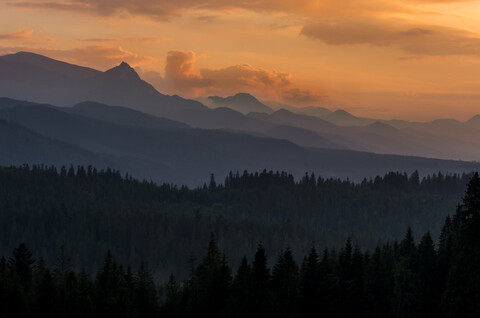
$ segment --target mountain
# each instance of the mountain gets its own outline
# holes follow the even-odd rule
[[[6,96],[17,99],[28,100],[64,106],[68,106],[89,100],[111,105],[125,106],[151,114],[160,115],[186,110],[208,110],[205,106],[196,101],[184,99],[178,96],[172,96],[161,94],[149,84],[141,79],[135,71],[128,64],[123,62],[118,66],[103,72],[58,61],[36,54],[24,52],[20,52],[15,54],[0,56],[0,96]]]
[[[53,141],[58,149],[68,153],[68,149],[77,149],[85,154],[85,165],[89,162],[103,166],[109,162],[112,166],[137,177],[180,184],[199,185],[212,173],[218,176],[225,176],[230,171],[259,171],[265,169],[288,171],[300,178],[307,170],[326,177],[340,177],[358,181],[366,177],[383,174],[389,171],[405,171],[410,173],[417,169],[424,174],[441,171],[459,173],[480,169],[480,164],[466,162],[391,155],[379,155],[363,152],[329,149],[303,148],[289,141],[218,130],[186,129],[158,129],[108,122],[72,113],[67,108],[59,108],[47,105],[27,105],[0,110],[0,118],[12,125],[34,133],[37,139]],[[37,158],[31,152],[49,154],[51,143],[37,142],[30,152],[25,152],[25,141],[21,140],[16,142],[9,142],[8,146],[2,145],[2,153],[17,154],[16,162],[31,163],[39,163]],[[50,164],[55,164],[61,161],[65,165],[78,162],[76,154],[61,160],[44,162]]]
[[[25,101],[21,101],[9,98],[4,97],[0,97],[0,110],[3,109],[11,108],[17,106],[31,106],[36,104],[31,102]]]
[[[0,165],[22,165],[26,163],[33,164],[40,164],[61,166],[65,164],[82,165],[92,164],[99,168],[103,168],[117,166],[113,161],[72,145],[45,137],[39,134],[15,124],[0,119],[0,152]]]
[[[259,113],[250,113],[248,117],[278,125],[285,125],[305,129],[317,134],[343,149],[372,152],[376,153],[419,156],[436,158],[451,159],[478,160],[480,156],[480,140],[474,130],[465,123],[448,120],[439,120],[428,123],[412,123],[401,121],[382,121],[364,120],[361,125],[347,126],[336,125],[322,118],[294,113],[283,108],[271,114]],[[336,111],[333,115],[346,120],[351,119],[352,115],[342,111]],[[286,139],[305,146],[306,142],[302,143],[292,132],[291,138]],[[373,121],[370,125],[367,121]],[[287,137],[285,133],[282,137]]]
[[[480,130],[480,114],[474,116],[469,120],[466,123],[466,124],[475,129]]]
[[[379,153],[422,156],[447,159],[480,160],[480,145],[478,116],[466,122],[444,119],[424,123],[401,121],[380,121],[355,116],[343,110],[331,111],[317,107],[301,109],[294,112],[282,108],[274,112],[251,112],[246,115],[229,108],[242,102],[261,111],[265,105],[249,94],[239,94],[225,98],[213,97],[209,101],[230,106],[210,109],[198,102],[175,96],[164,95],[155,90],[151,85],[143,81],[127,63],[123,63],[105,72],[61,62],[36,54],[21,52],[0,57],[0,96],[7,96],[17,100],[0,99],[0,108],[10,108],[18,104],[33,105],[19,100],[30,100],[45,104],[51,104],[63,106],[75,105],[86,100],[98,103],[94,108],[83,107],[71,108],[69,112],[111,123],[140,126],[150,129],[164,129],[192,127],[206,129],[219,129],[253,134],[285,139],[303,146],[338,148]],[[378,123],[383,123],[396,129],[380,128]],[[315,112],[315,116],[298,113],[303,111]],[[109,108],[104,105],[115,105],[123,108]],[[127,107],[138,112],[129,112]],[[153,119],[146,115],[154,115]]]
[[[218,107],[220,108],[211,109],[207,111],[184,111],[166,115],[170,119],[185,123],[195,128],[212,129],[237,130],[238,131],[261,132],[274,126],[273,124],[245,116],[241,113],[232,109],[225,107]]]
[[[135,125],[152,129],[168,129],[193,127],[207,129],[217,129],[257,133],[259,133],[255,135],[288,140],[300,146],[325,148],[334,149],[345,149],[345,148],[330,141],[318,134],[302,128],[282,125],[276,126],[270,123],[246,117],[240,113],[229,108],[222,107],[210,110],[206,112],[198,112],[186,111],[173,114],[169,117],[180,119],[182,122],[169,119],[156,117],[123,107],[118,107],[110,106],[93,102],[85,102],[76,105],[72,108],[62,108],[63,111],[109,122],[127,125]]]
[[[304,115],[300,114],[296,114],[290,111],[284,109],[280,109],[271,114],[259,113],[251,113],[247,115],[248,117],[259,120],[272,123],[278,125],[285,125],[297,127],[317,132],[329,132],[336,131],[340,128],[331,123],[313,116]]]
[[[89,118],[101,120],[106,122],[143,127],[153,129],[173,129],[188,128],[189,126],[183,123],[176,121],[151,115],[125,107],[117,106],[111,106],[95,102],[84,102],[78,104],[71,108],[64,108],[63,111],[73,114],[81,115]]]
[[[339,109],[333,112],[320,117],[322,119],[330,122],[335,124],[339,126],[366,126],[377,121],[373,119],[363,118],[357,117],[344,110]]]
[[[251,112],[261,112],[270,113],[274,111],[271,108],[261,102],[253,96],[247,93],[239,93],[235,95],[223,98],[218,96],[211,96],[207,98],[212,102],[214,106],[219,107],[227,107],[237,111],[244,114],[247,114]]]
[[[331,113],[331,110],[328,109],[324,107],[314,106],[307,106],[309,107],[293,108],[289,108],[289,110],[296,113],[301,114],[319,117],[322,117]]]
[[[413,130],[417,132],[437,135],[437,139],[435,143],[441,142],[447,139],[453,139],[470,143],[476,144],[480,146],[479,129],[480,125],[474,125],[476,117],[472,117],[471,121],[463,122],[453,119],[438,119],[428,122],[418,122],[396,121],[389,121],[388,124],[400,129]],[[474,160],[478,160],[478,156],[477,158]]]
[[[330,113],[331,113],[331,110],[325,107],[317,106],[315,106],[297,107],[281,103],[273,101],[269,101],[268,104],[269,105],[275,110],[284,109],[290,111],[294,113],[312,116],[321,117]]]
[[[265,136],[278,139],[284,139],[293,142],[298,145],[305,147],[309,147],[331,149],[345,149],[345,147],[332,142],[319,134],[308,130],[297,127],[287,126],[276,126],[263,132]]]

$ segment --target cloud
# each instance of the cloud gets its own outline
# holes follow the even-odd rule
[[[68,49],[45,48],[25,47],[27,46],[4,47],[0,47],[0,54],[9,54],[21,51],[27,51],[32,52],[71,63],[90,67],[103,70],[110,68],[119,64],[124,61],[135,67],[142,66],[150,66],[158,60],[148,56],[141,56],[137,53],[126,50],[119,46],[107,46],[95,45]]]
[[[430,25],[412,24],[407,22],[388,20],[374,20],[358,20],[327,22],[315,22],[305,25],[300,33],[314,39],[320,40],[325,43],[332,45],[349,45],[364,44],[374,46],[388,46],[397,47],[405,52],[415,56],[437,56],[460,55],[471,55],[480,56],[480,35],[461,29]]]
[[[284,0],[183,0],[179,1],[165,0],[52,0],[31,0],[29,1],[11,1],[9,5],[20,8],[46,9],[78,12],[105,16],[118,15],[142,15],[157,19],[168,19],[180,15],[188,10],[197,9],[215,11],[224,11],[234,9],[240,9],[258,12],[278,12],[301,15],[310,17],[315,16],[338,16],[348,14],[353,16],[366,15],[376,12],[397,11],[410,6],[476,1],[474,0],[358,0],[353,1],[323,0],[298,0],[294,1]]]
[[[90,46],[75,48],[67,50],[56,50],[52,53],[58,58],[65,59],[74,63],[85,65],[89,65],[93,67],[103,69],[106,67],[117,65],[122,61],[128,62],[132,67],[135,67],[153,63],[157,61],[155,58],[147,56],[142,56],[134,52],[125,49],[120,46],[96,45],[94,46]]]
[[[143,44],[160,43],[165,42],[169,40],[169,38],[155,37],[128,37],[126,38],[84,38],[75,40],[75,41],[80,42],[101,43],[105,44],[106,43],[116,43]]]
[[[286,90],[282,91],[281,97],[286,101],[289,102],[296,104],[308,104],[317,102],[323,98],[322,96],[316,94],[309,90],[304,90],[297,88],[293,88]]]
[[[7,33],[0,33],[0,39],[3,40],[12,40],[16,41],[17,40],[23,40],[31,38],[33,33],[33,29],[29,29],[25,28],[23,29],[18,31]]]
[[[316,16],[324,14],[337,15],[347,12],[357,15],[364,12],[376,12],[390,10],[405,2],[400,0],[359,0],[343,2],[336,0],[298,0],[294,1],[284,0],[183,0],[179,1],[165,0],[55,0],[48,1],[42,0],[31,0],[29,1],[17,1],[8,3],[12,6],[19,8],[43,9],[69,11],[107,16],[116,15],[142,15],[161,20],[179,16],[189,10],[196,10],[225,11],[235,9],[249,10],[256,12],[277,12],[307,16]],[[409,1],[414,2],[442,3],[447,1],[437,0]]]
[[[175,85],[180,88],[203,88],[211,85],[212,83],[207,79],[202,76],[199,72],[194,69],[194,65],[197,60],[196,53],[189,51],[170,51],[167,55],[165,70],[165,77]]]
[[[5,41],[14,42],[31,45],[36,44],[46,44],[55,42],[55,39],[48,37],[44,36],[40,36],[32,29],[26,28],[22,28],[21,30],[10,32],[4,33],[0,33],[0,40]]]
[[[203,68],[198,70],[195,68],[195,64],[198,59],[197,55],[191,51],[177,51],[168,52],[165,69],[165,77],[161,80],[153,81],[167,87],[172,87],[177,91],[190,96],[194,96],[218,94],[234,94],[240,91],[246,91],[261,96],[272,98],[280,99],[298,104],[306,103],[315,101],[319,99],[317,95],[308,90],[302,90],[294,85],[291,74],[257,67],[246,64],[229,66],[224,68],[216,69]],[[151,81],[155,76],[155,74],[145,72],[147,76]]]

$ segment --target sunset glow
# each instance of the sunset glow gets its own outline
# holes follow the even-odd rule
[[[247,91],[265,102],[276,102],[296,106],[320,106],[351,111],[354,115],[388,119],[395,118],[423,121],[438,118],[454,118],[465,120],[480,112],[480,1],[428,0],[355,0],[351,1],[323,0],[267,0],[249,1],[227,0],[179,1],[157,0],[32,0],[28,1],[0,0],[0,55],[22,51],[36,52],[54,58],[106,71],[124,61],[135,67],[141,77],[156,87],[160,92],[194,98],[216,95],[224,96]]]

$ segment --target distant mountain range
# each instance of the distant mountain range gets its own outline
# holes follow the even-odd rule
[[[227,107],[234,110],[244,114],[247,114],[251,112],[262,112],[269,113],[273,112],[273,109],[266,105],[262,103],[257,99],[253,96],[247,93],[239,93],[235,95],[223,98],[218,96],[211,96],[207,98],[216,106],[219,107]]]
[[[2,130],[0,164],[4,165],[29,163],[61,165],[66,164],[90,164],[100,167],[110,167],[122,170],[140,178],[150,179],[160,182],[169,182],[198,185],[205,181],[210,173],[223,177],[230,171],[256,171],[266,169],[290,171],[298,177],[308,171],[327,177],[342,177],[357,180],[394,170],[412,172],[417,169],[423,173],[446,172],[462,172],[480,169],[480,164],[458,161],[452,161],[405,156],[383,155],[354,151],[300,147],[286,140],[262,137],[243,133],[189,128],[177,123],[133,110],[94,103],[80,104],[70,108],[28,103],[2,98],[0,102],[0,126]],[[279,126],[270,129],[272,134],[280,134],[293,128]],[[303,133],[304,140],[312,137],[311,133],[294,128],[296,135]],[[108,119],[102,118],[104,111],[108,110]],[[127,118],[132,118],[135,125]],[[327,144],[326,140],[318,140]]]
[[[439,170],[457,172],[479,169],[477,163],[415,158],[409,156],[480,161],[480,114],[465,122],[443,119],[425,123],[396,120],[381,120],[357,117],[343,110],[332,111],[321,107],[296,108],[285,105],[276,110],[246,93],[225,97],[212,96],[207,99],[209,108],[197,101],[162,94],[141,79],[129,65],[124,63],[110,70],[103,72],[58,61],[35,54],[22,52],[0,57],[0,95],[10,98],[0,98],[0,115],[3,134],[1,138],[2,152],[0,164],[27,163],[65,164],[90,162],[95,165],[116,167],[142,178],[194,184],[204,180],[211,171],[222,176],[232,170],[252,170],[273,169],[286,170],[298,175],[310,170],[324,175],[357,178],[366,177],[392,170],[404,171],[422,170],[427,173]],[[377,155],[373,153],[397,155],[401,156]],[[37,145],[28,148],[24,144]]]
[[[58,61],[36,54],[24,52],[20,52],[15,54],[0,56],[0,95],[17,99],[21,99],[64,106],[70,106],[88,100],[99,102],[112,105],[126,106],[152,114],[159,115],[185,110],[206,110],[207,108],[199,102],[182,98],[178,96],[172,96],[161,94],[145,81],[141,80],[137,73],[127,63],[122,63],[118,66],[107,71],[103,72]]]

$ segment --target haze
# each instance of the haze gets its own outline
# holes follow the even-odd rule
[[[387,119],[428,120],[439,118],[466,120],[478,113],[480,54],[480,2],[439,0],[405,1],[364,0],[341,2],[330,0],[272,1],[203,0],[174,1],[42,0],[20,1],[0,0],[0,55],[24,51],[34,52],[73,63],[105,70],[125,61],[136,68],[142,78],[153,84],[160,92],[194,98],[212,95],[226,96],[242,91],[253,94],[263,100],[298,106],[323,106],[333,109],[342,108],[361,116]]]

